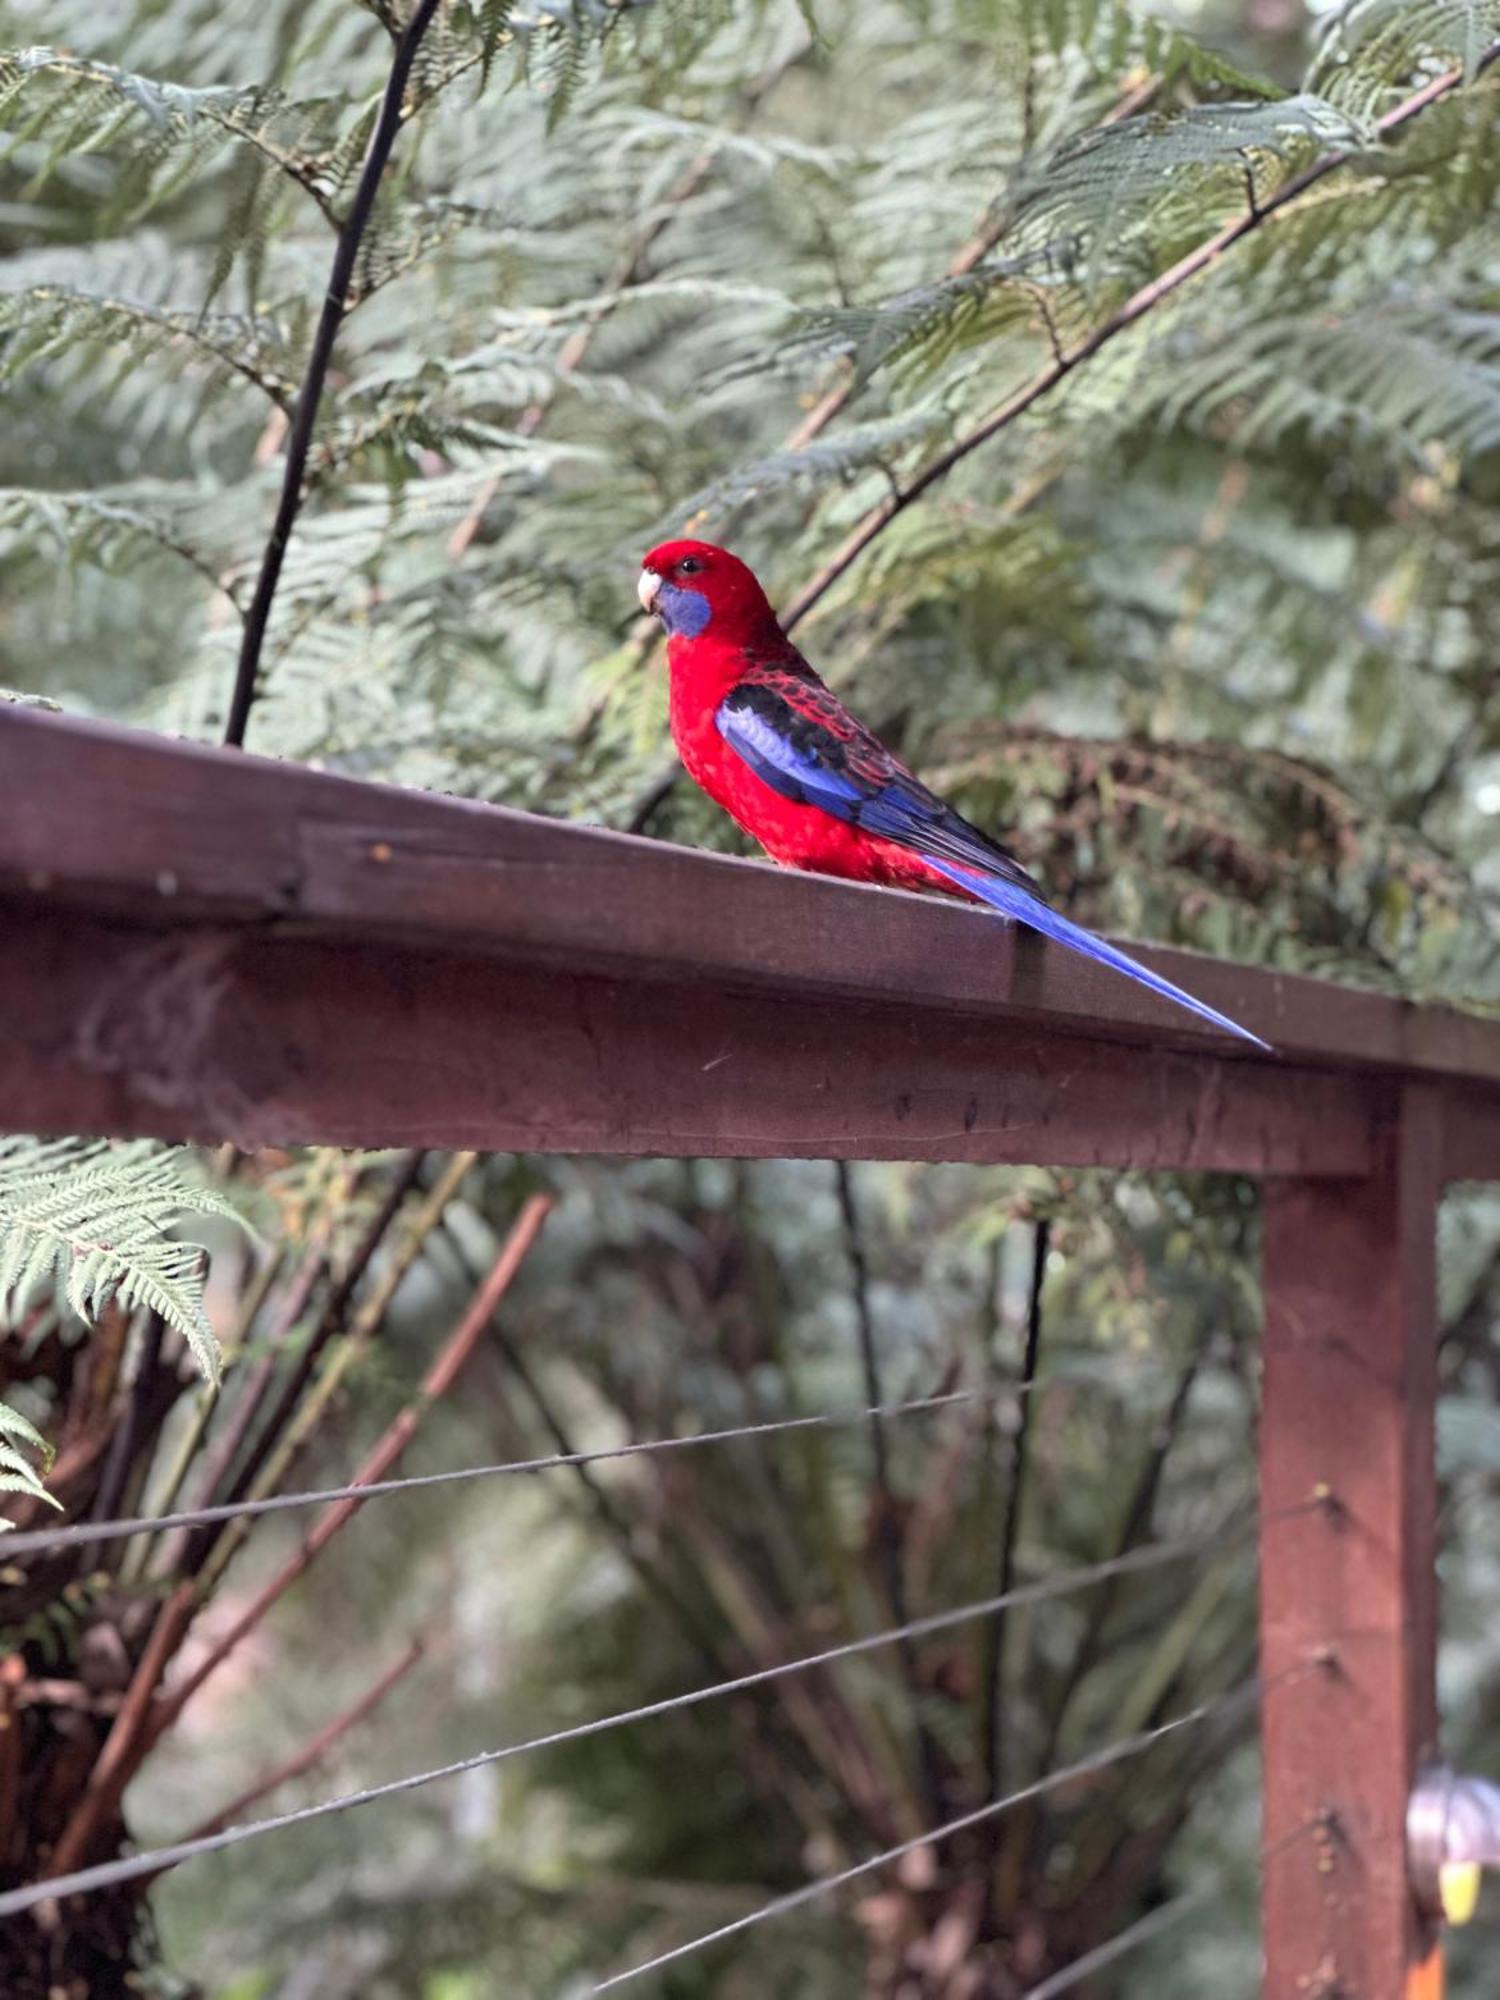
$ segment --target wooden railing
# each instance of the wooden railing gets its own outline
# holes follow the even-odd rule
[[[1402,1821],[1416,1765],[1434,1748],[1435,1216],[1446,1180],[1500,1177],[1500,1024],[1389,997],[1156,948],[1141,956],[1275,1044],[1271,1057],[1232,1043],[1113,975],[957,905],[814,879],[570,825],[17,709],[0,711],[0,908],[7,946],[0,992],[0,1103],[6,1128],[241,1142],[456,1146],[544,1152],[905,1159],[1235,1171],[1265,1181],[1262,1674],[1280,1690],[1264,1721],[1267,1995],[1354,1994],[1370,2000],[1438,1994],[1442,1969],[1406,1886]],[[1278,1840],[1322,1812],[1327,1830],[1316,1842]]]

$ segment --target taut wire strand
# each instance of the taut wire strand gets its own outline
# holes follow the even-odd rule
[[[82,1545],[140,1533],[217,1524],[237,1517],[261,1515],[353,1499],[362,1501],[402,1491],[456,1484],[505,1475],[534,1475],[554,1469],[599,1463],[789,1432],[862,1425],[885,1418],[926,1413],[972,1402],[1003,1402],[1074,1379],[1065,1375],[1038,1382],[979,1387],[882,1405],[865,1405],[581,1452],[561,1453],[370,1482],[281,1494],[152,1516],[118,1518],[0,1535],[0,1558],[8,1559],[46,1549]]]
[[[753,1911],[613,1975],[586,1990],[591,1996],[609,1992],[693,1953],[798,1908],[914,1852],[975,1827],[1015,1807],[1144,1752],[1167,1737],[1196,1724],[1255,1705],[1264,1690],[1256,1679],[1228,1694],[1203,1703],[1166,1722],[1123,1739],[1071,1765],[1052,1772],[982,1806],[850,1866],[773,1899]]]
[[[1052,2000],[1075,1989],[1084,1979],[1179,1923],[1199,1908],[1213,1901],[1222,1891],[1223,1883],[1216,1880],[1182,1893],[1024,1992],[1020,2000]],[[1316,1815],[1277,1840],[1261,1847],[1256,1858],[1262,1866],[1316,1831],[1325,1823],[1323,1815]]]
[[[908,1623],[661,1700],[492,1749],[351,1793],[170,1845],[17,1887],[0,1894],[0,1917],[8,1917],[59,1897],[92,1891],[163,1870],[200,1855],[232,1847],[269,1833],[401,1794],[529,1752],[578,1741],[630,1723],[693,1707],[715,1698],[769,1684],[785,1676],[869,1653],[902,1639],[923,1637],[995,1612],[1003,1606],[1039,1602],[1085,1588],[1115,1574],[1147,1570],[1235,1543],[1255,1528],[1253,1519],[1200,1535],[1140,1548],[1129,1555],[1022,1584],[1007,1594],[925,1616]],[[1322,1503],[1309,1499],[1268,1519],[1309,1511]]]

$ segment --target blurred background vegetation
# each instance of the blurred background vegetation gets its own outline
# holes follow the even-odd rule
[[[818,601],[798,637],[835,686],[1091,924],[1488,1009],[1500,998],[1500,254],[1494,0],[1366,0],[1314,17],[1296,0],[1211,0],[1153,11],[1095,0],[448,1],[420,50],[407,121],[358,265],[247,740],[251,750],[732,850],[734,829],[668,776],[661,663],[632,614],[640,551],[683,525],[733,544],[788,601],[872,507],[1180,257],[1331,149],[1347,162],[1097,353],[898,517]],[[74,1515],[345,1477],[413,1395],[529,1197],[555,1204],[504,1305],[401,1463],[419,1471],[842,1407],[982,1387],[995,1401],[603,1467],[383,1499],[284,1591],[302,1522],[10,1565],[4,1626],[31,1787],[0,1833],[10,1880],[52,1854],[174,1585],[202,1593],[177,1683],[268,1586],[274,1598],[95,1826],[86,1854],[175,1837],[248,1788],[398,1666],[374,1712],[253,1809],[266,1811],[577,1722],[1172,1536],[1225,1529],[1214,1553],[732,1700],[533,1755],[197,1863],[12,1962],[10,1992],[554,1997],[1242,1681],[1254,1670],[1253,1504],[1258,1318],[1254,1192],[1233,1181],[864,1166],[222,1155],[168,1163],[131,1213],[144,1230],[221,1201],[250,1221],[183,1224],[213,1251],[202,1308],[227,1352],[219,1400],[199,1387],[180,1314],[143,1287],[71,1301],[43,1230],[9,1299],[0,1393],[59,1450],[52,1484]],[[314,320],[404,9],[376,0],[11,0],[0,8],[0,372],[0,685],[71,711],[217,736]],[[1095,2000],[1253,1992],[1257,1839],[1253,1734],[1245,1721],[1185,1736],[998,1822],[993,1841],[938,1852],[678,1965],[640,1990],[676,1995],[1014,1996],[1184,1887],[1214,1889],[1188,1925],[1093,1980]],[[1452,1755],[1495,1768],[1498,1208],[1461,1195],[1443,1218],[1444,1706]],[[1452,63],[1466,82],[1386,144],[1375,121]],[[1456,1994],[1488,1990],[1456,1954]]]

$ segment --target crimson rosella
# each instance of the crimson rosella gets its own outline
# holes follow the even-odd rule
[[[646,555],[638,587],[642,606],[660,619],[669,636],[670,721],[676,745],[689,775],[782,865],[862,881],[961,896],[981,903],[1123,974],[1215,1026],[1264,1048],[1258,1037],[1051,908],[1034,881],[1008,852],[929,789],[848,712],[786,637],[754,573],[731,553],[700,540],[665,542]]]

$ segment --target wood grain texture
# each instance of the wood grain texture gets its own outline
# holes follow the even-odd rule
[[[697,1156],[848,1157],[1214,1169],[1349,1176],[1370,1166],[1373,1109],[1361,1079],[1230,1063],[1171,1049],[1136,1049],[1034,1026],[947,1015],[938,1028],[923,1010],[722,990],[701,981],[642,983],[390,945],[356,945],[203,924],[155,933],[111,919],[13,907],[0,972],[0,1104],[11,1129],[76,1130],[258,1144],[423,1145],[508,1150]]]
[[[1296,1842],[1268,1863],[1264,1892],[1266,1994],[1273,2000],[1359,1995],[1359,2000],[1403,2000],[1440,1991],[1440,1977],[1406,1880],[1404,1819],[1415,1769],[1435,1748],[1435,1579],[1436,1207],[1441,1184],[1441,1107],[1431,1087],[1410,1086],[1379,1145],[1378,1171],[1360,1182],[1270,1181],[1265,1191],[1265,1334],[1261,1429],[1263,1730],[1266,1841],[1271,1847],[1322,1810],[1332,1815],[1327,1837]],[[1331,1508],[1276,1519],[1326,1487]]]
[[[691,981],[798,997],[864,1001],[987,1018],[1003,1028],[1025,1021],[1139,1046],[1210,1051],[1228,1066],[1281,1063],[1470,1078],[1500,1087],[1500,1025],[1451,1011],[1172,950],[1139,946],[1142,959],[1275,1043],[1278,1058],[1262,1059],[1107,970],[960,904],[814,878],[481,805],[386,787],[100,725],[0,707],[0,896],[55,911],[109,911],[149,926],[184,930],[208,918],[277,932],[391,943],[650,982]]]

